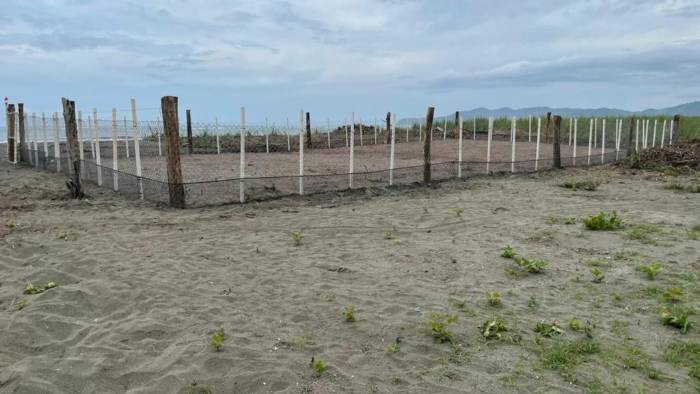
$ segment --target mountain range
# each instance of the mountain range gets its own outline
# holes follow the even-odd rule
[[[700,116],[700,101],[695,101],[675,106],[658,109],[646,109],[642,111],[631,111],[614,108],[569,108],[533,107],[515,109],[507,107],[491,109],[481,107],[469,110],[460,111],[463,121],[475,117],[516,117],[541,116],[546,115],[547,112],[564,117],[592,117],[615,116],[630,116],[635,115],[650,116],[673,115],[678,114],[684,116]],[[404,118],[397,122],[397,125],[413,124],[425,121],[425,118]],[[443,122],[446,118],[449,122],[454,120],[454,114],[436,117],[436,122]]]

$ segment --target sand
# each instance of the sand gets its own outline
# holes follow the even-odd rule
[[[699,308],[697,278],[700,242],[687,236],[686,229],[700,223],[700,197],[664,189],[664,176],[626,173],[606,168],[552,172],[526,176],[482,178],[443,183],[430,190],[360,191],[260,203],[178,211],[122,199],[105,190],[89,187],[87,201],[65,201],[60,176],[2,165],[0,175],[0,393],[303,393],[434,393],[581,392],[587,390],[692,393],[700,382],[689,377],[687,368],[675,367],[664,361],[663,352],[670,340],[700,340],[698,316],[690,317],[697,324],[687,335],[659,323],[660,296],[644,296],[653,288],[682,287],[690,307]],[[603,351],[582,361],[567,374],[542,366],[540,351],[556,342],[532,331],[539,320],[562,322],[565,339],[586,340],[565,325],[573,317],[595,323],[594,338]],[[643,242],[625,237],[625,231],[592,233],[577,225],[563,225],[563,218],[591,215],[602,209],[619,211],[628,223],[656,224],[662,231]],[[499,256],[502,247],[509,244],[524,255],[546,259],[550,263],[543,274],[507,275],[514,263]],[[432,310],[457,314],[453,344],[435,342],[425,327]],[[483,340],[478,326],[492,315],[502,316],[509,329],[502,341]],[[639,349],[663,379],[650,379],[647,368],[632,367],[617,353],[629,345]],[[604,182],[595,192],[573,191],[556,186],[564,180],[592,178]],[[646,279],[634,267],[654,260],[661,261],[665,269],[654,282]],[[606,262],[604,283],[592,283],[588,261],[596,257]],[[58,286],[38,295],[22,295],[26,283],[44,284],[52,280]],[[220,327],[230,336],[218,353],[209,346],[209,337]],[[497,309],[486,304],[484,293],[494,290],[502,293],[503,306]],[[329,369],[320,377],[308,366],[312,358],[325,361]],[[340,309],[351,304],[356,308],[356,323],[344,322]],[[400,336],[400,350],[390,355],[385,349]],[[295,247],[291,232],[302,231],[304,244]],[[532,296],[538,305],[527,306]],[[15,308],[24,299],[24,309]]]

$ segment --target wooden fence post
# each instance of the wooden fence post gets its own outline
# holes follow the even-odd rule
[[[70,162],[72,178],[67,184],[69,190],[72,198],[81,198],[84,196],[80,177],[80,168],[81,164],[78,152],[78,137],[75,110],[75,102],[62,97],[64,121],[65,125],[66,139],[68,157]]]
[[[246,149],[245,114],[245,107],[241,107],[240,112],[240,140],[239,157],[240,161],[239,165],[240,169],[239,174],[240,181],[239,182],[239,199],[240,203],[245,203],[245,171],[246,161],[245,157]]]
[[[553,132],[553,139],[554,137],[553,146],[553,167],[556,169],[562,169],[561,160],[561,150],[560,146],[561,140],[561,123],[562,117],[557,115],[552,118]],[[550,114],[547,115],[550,116]]]
[[[679,132],[681,117],[679,114],[675,114],[671,124],[671,127],[669,139],[669,145],[672,145],[678,141],[679,136]]]
[[[455,121],[458,128],[458,170],[457,174],[458,178],[462,178],[463,145],[463,127],[461,117],[461,113],[458,111],[456,111],[455,116]]]
[[[537,121],[537,126],[536,145],[535,166],[535,171],[537,171],[539,167],[540,148],[541,126],[541,117],[538,116]]]
[[[635,125],[635,119],[633,116],[630,120],[630,124],[628,137],[627,146],[627,152],[626,156],[631,156],[633,149],[632,143],[634,135]],[[637,120],[637,124],[638,126],[638,122]],[[636,152],[636,150],[633,151]]]
[[[424,144],[424,150],[423,179],[425,185],[430,185],[431,181],[431,138],[426,138]],[[426,131],[432,136],[432,131],[434,112],[434,107],[428,107],[426,117]]]
[[[15,152],[16,146],[16,133],[15,124],[16,126],[15,117],[15,104],[8,104],[7,109],[8,142],[7,144],[8,152],[8,161],[12,163],[16,163],[16,157]]]
[[[117,129],[117,108],[112,108],[112,156],[112,165],[113,187],[114,191],[118,191],[118,179],[119,175],[118,170],[118,152]]]
[[[390,139],[390,152],[389,175],[389,185],[392,186],[393,184],[394,167],[395,153],[395,114],[393,117],[393,122],[391,118],[391,113],[387,113],[387,128],[391,124],[391,129],[387,129],[388,135]]]
[[[491,146],[492,138],[493,134],[493,130],[494,118],[489,116],[488,120],[487,143],[486,167],[486,173],[489,174],[490,172]]]
[[[311,128],[310,112],[306,112],[306,145],[308,149],[312,149]]]
[[[299,195],[304,195],[304,186],[303,182],[304,170],[304,112],[302,109],[300,112],[299,144]]]
[[[19,141],[19,162],[28,162],[28,155],[26,139],[25,119],[24,108],[24,103],[18,103],[17,106],[18,115]]]
[[[355,121],[355,113],[353,112],[351,116],[351,120],[352,120],[350,128],[350,141],[349,164],[349,188],[353,187],[354,162],[354,135],[355,129],[354,131]]]
[[[186,109],[186,122],[187,134],[188,152],[189,154],[193,154],[193,141],[192,128],[191,115],[191,111],[190,109]]]
[[[386,119],[386,126],[387,134],[386,143],[389,144],[390,144],[392,139],[391,134],[392,134],[390,131],[392,126],[391,117],[391,112],[387,112]]]
[[[164,96],[161,100],[162,113],[166,143],[166,151],[168,182],[169,196],[169,201],[171,206],[177,208],[185,208],[185,194],[180,160],[179,143],[178,98],[173,96]]]

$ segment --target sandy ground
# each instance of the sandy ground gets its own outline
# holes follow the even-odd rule
[[[353,393],[664,392],[693,393],[699,384],[686,369],[666,363],[663,352],[672,340],[700,341],[698,316],[690,316],[695,324],[686,335],[659,323],[660,291],[675,286],[684,290],[684,306],[699,308],[700,243],[686,233],[691,226],[700,224],[700,197],[664,189],[665,178],[652,174],[625,174],[602,167],[588,172],[569,170],[529,176],[483,178],[443,183],[431,190],[411,189],[286,199],[256,204],[176,211],[118,198],[103,189],[90,188],[87,201],[64,200],[62,179],[52,174],[2,166],[0,172],[0,393],[270,393]],[[626,236],[628,230],[598,233],[584,230],[581,224],[566,225],[563,218],[588,216],[602,209],[619,211],[628,225],[652,224],[660,230],[642,241]],[[601,352],[583,358],[569,370],[554,370],[544,362],[547,349],[563,341],[595,341]],[[501,248],[509,244],[524,255],[549,261],[543,274],[518,274],[511,260],[500,257]],[[456,314],[452,344],[435,342],[426,324],[433,310]],[[484,340],[478,326],[493,315],[502,317],[509,329],[500,340]],[[560,321],[565,333],[558,339],[543,338],[532,330],[539,320]],[[586,178],[604,182],[595,192],[574,191],[556,186],[562,181]],[[646,279],[635,267],[659,260],[665,269],[654,282]],[[595,324],[592,340],[566,325],[572,317]],[[51,280],[58,286],[37,295],[22,295],[26,283],[45,284]],[[208,344],[211,334],[222,327],[229,338],[218,353]],[[597,261],[607,278],[601,283],[592,283],[590,261]],[[503,307],[488,306],[485,292],[500,291]],[[345,322],[340,309],[351,304],[356,310],[357,322]],[[309,367],[311,359],[326,361],[328,370],[320,376]],[[291,232],[302,231],[304,244],[295,247]],[[402,338],[397,353],[386,352],[396,338]]]

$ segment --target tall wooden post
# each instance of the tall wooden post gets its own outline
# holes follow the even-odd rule
[[[308,149],[312,149],[311,131],[311,127],[310,112],[306,112],[306,145]]]
[[[169,201],[171,206],[177,208],[185,208],[185,194],[181,169],[179,144],[178,98],[173,96],[164,96],[161,100],[162,113],[167,150],[166,154],[169,195]]]
[[[560,134],[561,130],[561,116],[554,116],[552,120],[553,132],[553,166],[556,170],[562,168],[561,161],[561,152],[560,148],[561,136]],[[551,113],[548,113],[548,118],[550,117]],[[549,124],[549,118],[548,121]]]
[[[391,127],[391,112],[387,112],[386,119],[386,126],[387,134],[386,143],[389,144],[391,143],[391,131],[390,133]]]
[[[17,106],[18,110],[19,146],[19,162],[29,162],[28,156],[27,143],[25,124],[24,103],[18,103]]]
[[[630,121],[630,125],[627,144],[627,156],[631,156],[633,149],[632,143],[634,135],[634,131],[635,119],[633,116]]]
[[[82,188],[80,172],[81,161],[79,155],[79,145],[75,109],[75,102],[62,97],[64,120],[65,124],[66,140],[66,144],[69,161],[71,179],[66,184],[70,192],[72,198],[76,199],[84,196]]]
[[[188,152],[189,154],[193,154],[193,142],[192,129],[191,114],[191,110],[187,108],[186,113],[186,120],[187,134]]]
[[[426,137],[424,144],[424,155],[423,176],[425,185],[429,185],[431,182],[431,138]],[[428,107],[426,117],[426,133],[430,133],[432,136],[432,129],[434,113],[434,107]]]
[[[8,152],[8,161],[14,164],[16,160],[15,151],[16,139],[15,116],[16,116],[14,104],[8,104],[7,109],[8,142],[7,144]]]
[[[679,135],[680,121],[681,117],[679,114],[675,114],[673,118],[671,125],[671,129],[670,140],[669,145],[672,145],[678,141]]]

